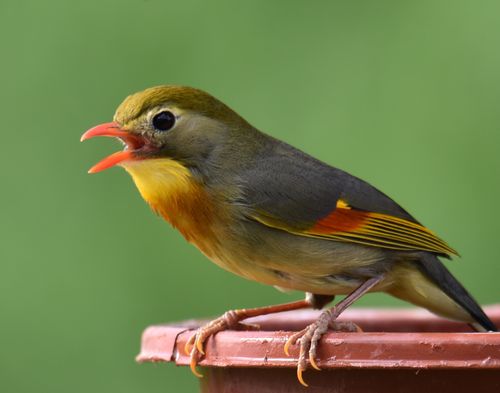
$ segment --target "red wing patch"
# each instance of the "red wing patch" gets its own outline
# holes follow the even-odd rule
[[[336,232],[350,232],[355,231],[363,227],[369,219],[369,214],[371,213],[360,211],[352,210],[349,208],[337,207],[332,213],[316,223],[309,231],[313,233],[327,235]]]
[[[344,201],[339,200],[337,207],[331,214],[317,222],[314,226],[305,231],[307,235],[380,247],[399,250],[418,250],[434,252],[446,255],[454,254],[458,256],[457,252],[426,227],[410,221],[384,214],[358,210],[351,208]]]

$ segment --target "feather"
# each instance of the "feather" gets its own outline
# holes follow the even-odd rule
[[[307,234],[339,240],[399,250],[415,250],[428,251],[446,255],[453,254],[457,255],[457,252],[424,226],[407,220],[381,213],[368,212],[352,209],[344,200],[339,200],[337,207],[331,214],[317,222],[313,227],[305,231]]]
[[[244,179],[245,201],[250,208],[249,217],[265,225],[298,235],[361,244],[395,250],[412,251],[428,251],[443,256],[458,255],[456,251],[448,245],[430,230],[421,224],[390,198],[366,182],[341,170],[331,167],[284,143],[274,140],[270,147],[262,150],[258,161],[259,165],[248,168],[240,175]]]

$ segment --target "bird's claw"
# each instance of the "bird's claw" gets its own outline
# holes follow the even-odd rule
[[[197,371],[196,367],[201,357],[205,354],[204,345],[206,340],[211,336],[227,328],[227,324],[224,319],[221,317],[210,322],[206,325],[200,328],[189,338],[184,347],[185,353],[190,356],[190,369],[194,375],[201,378],[203,375]]]
[[[203,378],[203,376],[197,369],[197,364],[199,360],[198,358],[198,354],[196,351],[196,347],[194,346],[193,345],[191,350],[190,357],[190,367],[191,371],[195,376],[199,378]]]
[[[287,341],[284,346],[284,352],[290,357],[289,349],[293,345],[299,342],[300,346],[299,358],[297,364],[297,378],[302,385],[306,387],[308,386],[303,377],[303,372],[308,368],[308,360],[311,367],[319,371],[321,370],[317,363],[317,351],[319,343],[323,335],[331,328],[335,330],[348,331],[362,331],[358,326],[351,322],[343,323],[338,323],[332,320],[332,314],[331,310],[325,310],[316,321],[308,326],[304,329],[292,335]]]
[[[189,338],[184,347],[184,351],[190,358],[190,369],[194,375],[201,378],[203,375],[197,371],[196,367],[201,358],[205,353],[204,345],[207,339],[219,332],[227,329],[250,330],[260,329],[258,325],[241,323],[240,320],[247,316],[239,310],[233,310],[227,312],[220,317],[213,320],[200,328]]]
[[[296,333],[289,337],[284,346],[284,351],[287,356],[290,356],[290,351],[289,353],[290,346],[291,346],[295,345],[298,340],[304,335],[306,328]]]

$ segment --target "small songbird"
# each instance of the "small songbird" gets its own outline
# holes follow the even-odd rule
[[[198,375],[196,366],[204,353],[204,344],[208,337],[222,330],[245,327],[241,321],[248,317],[308,307],[322,308],[337,295],[347,295],[342,301],[322,312],[318,320],[291,337],[285,345],[286,354],[290,345],[301,344],[296,376],[305,385],[302,374],[309,364],[317,370],[316,355],[320,338],[335,322],[340,313],[366,292],[383,292],[425,308],[436,314],[469,324],[479,331],[496,331],[496,327],[473,298],[445,267],[438,257],[449,258],[457,253],[434,233],[421,224],[393,200],[366,182],[343,171],[328,165],[285,143],[261,132],[216,98],[198,89],[178,86],[157,86],[127,97],[116,111],[113,122],[96,126],[83,134],[81,141],[98,136],[116,137],[124,143],[125,149],[100,161],[88,172],[95,173],[116,165],[122,166],[132,177],[142,196],[155,212],[162,216],[214,263],[242,277],[281,288],[306,292],[305,300],[267,307],[232,310],[199,329],[188,342],[186,349],[191,357],[191,369]]]

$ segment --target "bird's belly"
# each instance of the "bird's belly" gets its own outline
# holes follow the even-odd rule
[[[228,233],[224,240],[219,242],[221,246],[211,250],[211,254],[204,252],[214,263],[231,272],[245,278],[281,288],[329,295],[344,294],[348,293],[357,287],[369,277],[377,275],[387,267],[387,261],[383,252],[372,247],[367,247],[346,243],[302,237],[283,232],[277,233],[259,228],[258,232],[252,231],[252,240],[250,241],[239,233],[235,236]],[[263,236],[256,237],[256,233]]]
[[[267,261],[260,261],[253,258],[247,260],[242,258],[235,259],[222,257],[212,257],[211,260],[220,267],[244,278],[266,284],[271,285],[283,290],[298,290],[317,294],[334,295],[346,294],[350,292],[361,284],[362,280],[350,276],[338,274],[314,275],[295,270],[290,264],[287,269],[278,270],[267,266]]]

